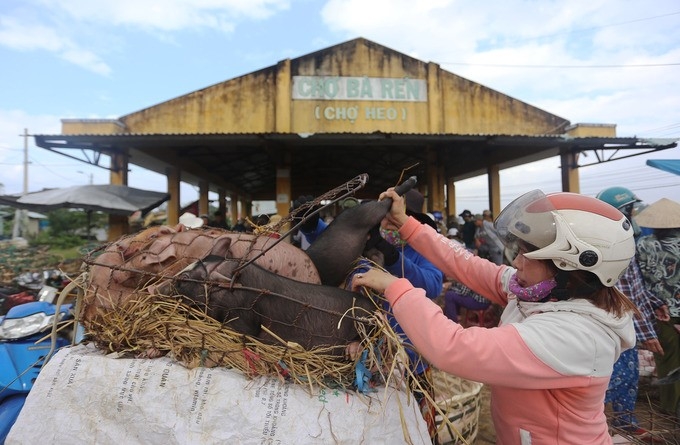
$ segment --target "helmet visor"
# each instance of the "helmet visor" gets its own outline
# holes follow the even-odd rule
[[[533,190],[517,198],[504,208],[493,224],[506,248],[515,253],[521,248],[525,251],[540,249],[553,243],[557,235],[556,226],[553,212],[555,208],[551,202],[541,190]]]

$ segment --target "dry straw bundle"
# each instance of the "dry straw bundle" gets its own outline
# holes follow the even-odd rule
[[[351,389],[354,383],[356,362],[338,356],[333,347],[321,347],[309,350],[279,338],[278,343],[266,343],[256,338],[237,332],[214,319],[201,310],[187,305],[177,298],[153,294],[144,289],[140,289],[122,305],[107,309],[98,309],[96,315],[86,322],[87,336],[102,351],[122,353],[140,357],[152,357],[169,354],[189,368],[222,366],[239,370],[248,377],[267,375],[276,375],[302,385],[314,385]],[[392,363],[403,347],[382,317],[374,314],[368,322],[376,328],[361,331],[361,349],[372,350],[365,363],[366,368],[381,372],[383,363]]]
[[[223,232],[194,230],[189,233],[177,233],[163,228],[143,237],[137,234],[125,237],[86,257],[84,261],[87,268],[76,281],[81,286],[84,297],[78,312],[86,329],[87,336],[100,350],[142,357],[153,357],[169,354],[189,368],[222,366],[239,370],[246,376],[276,375],[300,384],[351,389],[355,384],[357,360],[345,358],[345,344],[309,348],[281,337],[264,326],[268,341],[233,329],[229,324],[232,320],[218,320],[212,317],[209,297],[201,297],[192,305],[184,297],[165,291],[174,291],[178,281],[184,280],[176,263],[181,261],[183,266],[214,250],[214,246],[225,236],[237,236],[238,240],[231,247],[245,239],[253,246],[259,246],[255,241],[268,236],[227,235]],[[300,305],[298,319],[326,317],[339,325],[353,324],[359,333],[359,345],[354,350],[369,351],[360,365],[374,374],[373,385],[386,382],[385,364],[397,363],[396,357],[404,352],[400,340],[385,321],[377,304],[371,303],[373,311],[351,307],[341,314],[297,302],[294,297],[279,294],[269,289],[248,289],[259,298],[283,298],[287,305]],[[230,291],[230,285],[240,290],[245,289],[238,280],[225,277],[226,282],[217,283],[207,279],[193,284],[196,291],[207,295],[215,291]],[[171,261],[163,263],[157,259],[169,257],[166,253],[178,238],[183,252],[194,251],[195,257],[174,253]],[[150,268],[140,269],[140,258],[152,259]],[[242,311],[256,310],[244,304]],[[129,283],[141,283],[136,287],[128,288]],[[227,262],[235,260],[227,258],[219,261]],[[235,265],[247,263],[243,259]],[[255,257],[248,252],[246,258]],[[376,302],[381,297],[373,296]]]

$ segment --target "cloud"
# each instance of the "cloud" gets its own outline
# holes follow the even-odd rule
[[[109,30],[119,27],[129,30],[139,30],[147,33],[162,41],[173,41],[171,33],[179,31],[202,31],[208,29],[227,34],[233,33],[241,20],[262,20],[290,7],[289,0],[122,0],[103,2],[84,0],[25,0],[21,6],[3,13],[0,17],[0,44],[17,51],[48,51],[68,62],[90,71],[106,76],[110,75],[112,69],[103,58],[120,44],[118,38]]]
[[[0,17],[0,44],[16,50],[24,51],[35,50],[45,50],[55,52],[59,51],[67,44],[65,40],[55,29],[45,26],[36,24],[31,26],[14,17]]]
[[[118,0],[114,2],[95,2],[88,0],[44,0],[43,3],[54,9],[59,10],[78,22],[96,23],[155,31],[173,31],[208,28],[227,33],[234,32],[237,20],[260,20],[265,19],[278,12],[289,8],[289,0]]]
[[[19,18],[7,17],[0,17],[0,45],[19,51],[47,51],[55,54],[60,58],[90,71],[103,75],[108,75],[111,71],[110,67],[94,53],[81,47],[67,36],[56,28],[23,20]]]
[[[620,136],[638,134],[661,125],[653,125],[653,120],[663,116],[663,122],[680,123],[680,110],[674,103],[680,102],[677,71],[680,60],[680,28],[677,24],[680,13],[677,3],[671,0],[651,0],[645,3],[625,2],[626,8],[617,0],[575,0],[570,2],[513,0],[491,1],[480,4],[453,0],[391,1],[329,0],[322,11],[322,18],[328,27],[351,38],[362,36],[425,61],[437,62],[444,69],[565,118],[573,122],[617,123]],[[634,119],[634,108],[650,108],[649,119]]]

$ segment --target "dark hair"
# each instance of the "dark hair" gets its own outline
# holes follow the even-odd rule
[[[567,278],[567,282],[566,286],[567,292],[571,298],[583,298],[592,301],[595,306],[619,317],[623,316],[627,312],[633,312],[636,316],[640,316],[639,311],[634,303],[620,291],[615,287],[608,287],[603,285],[595,274],[587,271],[575,270],[577,271],[566,272]]]

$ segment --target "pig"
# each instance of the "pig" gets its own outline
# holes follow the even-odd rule
[[[320,280],[315,266],[303,251],[287,243],[280,243],[269,249],[276,240],[270,237],[232,232],[216,228],[188,230],[180,224],[174,227],[158,226],[147,229],[134,235],[122,238],[111,244],[100,255],[92,255],[85,261],[90,267],[81,318],[85,321],[90,320],[99,308],[108,309],[124,304],[135,292],[148,285],[165,277],[172,277],[192,263],[206,256],[218,244],[224,251],[219,253],[224,257],[236,258],[244,262],[258,256],[254,262],[276,274],[300,281],[319,284]],[[266,249],[265,254],[258,257]]]
[[[177,296],[237,332],[255,337],[266,343],[276,344],[277,340],[264,330],[263,326],[280,338],[300,345],[307,350],[319,347],[330,347],[332,355],[343,356],[348,344],[360,338],[354,322],[366,322],[377,307],[371,299],[364,295],[337,287],[301,282],[276,274],[254,263],[235,272],[239,265],[239,260],[212,253],[193,263],[159,289],[165,294]]]

